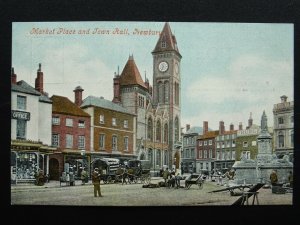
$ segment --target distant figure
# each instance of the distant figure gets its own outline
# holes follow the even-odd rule
[[[290,187],[293,188],[293,174],[291,170],[289,173],[288,179]]]
[[[270,181],[272,186],[276,186],[278,181],[278,177],[276,171],[277,170],[273,170],[271,174],[270,175]]]
[[[163,174],[163,178],[165,182],[165,184],[167,184],[167,180],[170,174],[168,168],[168,167],[164,170]]]
[[[103,197],[102,196],[100,188],[100,176],[99,169],[97,168],[95,168],[92,174],[92,181],[94,188],[94,197],[97,197],[97,193],[99,197]]]
[[[229,179],[232,180],[234,179],[235,174],[235,170],[233,169],[232,168],[229,172]]]
[[[36,176],[36,185],[41,186],[45,185],[44,184],[44,177],[43,170],[39,170]]]
[[[81,173],[82,186],[83,185],[85,185],[88,175],[86,170],[85,169],[84,167]]]

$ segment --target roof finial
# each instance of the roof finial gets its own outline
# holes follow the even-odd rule
[[[38,72],[41,72],[41,63],[39,63],[39,67]]]
[[[119,76],[119,64],[118,67],[118,73],[117,73]]]

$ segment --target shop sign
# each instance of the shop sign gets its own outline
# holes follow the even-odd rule
[[[12,110],[11,114],[11,118],[14,119],[19,119],[29,121],[30,119],[30,114],[29,112],[25,112],[21,111]]]

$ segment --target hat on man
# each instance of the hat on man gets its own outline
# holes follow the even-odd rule
[[[100,169],[96,168],[93,170],[97,171]]]

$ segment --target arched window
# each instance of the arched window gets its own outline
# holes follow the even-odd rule
[[[164,90],[163,83],[162,82],[158,82],[158,99],[159,103],[163,103],[164,99]]]
[[[148,119],[148,124],[147,135],[148,139],[152,141],[153,139],[153,126],[152,119],[150,116]]]
[[[158,120],[156,126],[156,141],[159,141],[160,143],[161,139],[161,125],[160,120]]]
[[[156,166],[162,167],[161,166],[161,150],[157,149],[156,152]]]
[[[175,118],[174,129],[175,137],[175,141],[179,141],[179,122],[177,117]]]
[[[166,149],[164,152],[164,165],[168,165],[168,157],[169,159],[168,155],[168,151]]]
[[[167,80],[164,84],[164,101],[165,103],[169,103],[169,83]]]
[[[278,146],[281,147],[279,148],[284,147],[284,136],[282,132],[279,132],[278,135]]]
[[[154,150],[150,149],[148,151],[148,159],[150,162],[151,167],[153,167],[153,151]]]
[[[291,147],[294,147],[294,132],[292,129],[290,133]]]
[[[168,126],[167,122],[164,126],[164,143],[167,143],[168,141]]]

